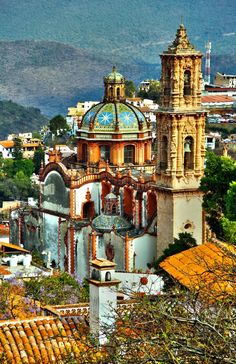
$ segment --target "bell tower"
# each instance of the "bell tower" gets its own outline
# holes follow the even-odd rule
[[[202,82],[201,67],[202,54],[193,47],[188,38],[185,27],[182,23],[177,31],[175,41],[161,55],[162,70],[161,79],[161,103],[157,118],[157,143],[158,147],[157,158],[157,193],[158,197],[157,204],[158,227],[157,240],[158,255],[177,237],[180,232],[190,232],[196,240],[198,244],[202,244],[202,200],[199,188],[200,180],[203,175],[205,146],[204,136],[205,120],[206,113],[201,108],[201,86]]]

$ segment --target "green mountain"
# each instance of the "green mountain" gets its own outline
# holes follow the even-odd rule
[[[0,140],[4,139],[8,134],[22,132],[37,131],[44,125],[48,123],[48,119],[42,115],[39,109],[31,107],[24,107],[15,103],[11,101],[0,101]]]
[[[121,0],[117,1],[111,0],[30,0],[1,0],[1,9],[0,18],[2,39],[9,40],[52,40],[73,45],[79,48],[95,51],[118,59],[125,56],[137,61],[156,63],[158,54],[174,36],[177,27],[182,20],[187,27],[192,40],[197,47],[203,50],[206,41],[211,39],[215,54],[223,54],[235,47],[236,43],[235,27],[236,13],[236,0],[164,0]]]
[[[38,107],[46,114],[51,116],[60,113],[66,113],[67,107],[75,104],[78,100],[102,98],[102,78],[111,68],[114,63],[128,79],[132,79],[137,83],[145,78],[158,78],[160,69],[159,55],[173,39],[177,28],[182,19],[187,28],[189,36],[195,47],[204,53],[206,40],[212,41],[212,69],[214,73],[218,71],[235,73],[236,35],[235,29],[236,17],[236,0],[165,0],[118,0],[59,0],[0,0],[1,9],[0,16],[1,29],[0,36],[0,99],[11,99],[19,103]]]
[[[60,113],[66,114],[68,107],[74,105],[79,100],[93,99],[98,100],[103,97],[103,76],[111,71],[112,64],[110,59],[92,52],[57,42],[37,41],[15,41],[13,42],[0,42],[0,52],[1,56],[0,65],[0,99],[10,99],[24,105],[30,105],[39,108],[45,114],[51,116]],[[138,82],[147,77],[159,77],[159,65],[155,65],[131,63],[127,63],[117,62],[116,64],[120,71],[128,78]]]

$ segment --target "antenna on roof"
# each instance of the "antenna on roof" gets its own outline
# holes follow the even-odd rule
[[[206,84],[210,84],[210,63],[211,47],[211,43],[212,42],[208,41],[205,46],[206,50],[206,54],[205,69],[205,74],[204,79]]]

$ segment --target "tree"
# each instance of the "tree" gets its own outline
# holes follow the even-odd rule
[[[20,160],[15,160],[13,166],[12,165],[13,169],[12,168],[13,175],[10,176],[14,177],[18,172],[23,172],[25,176],[30,177],[32,176],[34,169],[34,164],[32,160],[30,159],[22,159]]]
[[[180,252],[188,249],[197,245],[196,241],[190,233],[185,232],[183,233],[179,233],[179,237],[174,239],[174,242],[169,244],[167,248],[164,250],[162,255],[154,262],[154,266],[156,270],[159,270],[159,265],[163,260],[172,255],[176,254]]]
[[[32,279],[25,283],[26,291],[27,296],[35,301],[39,301],[43,305],[49,305],[65,304],[83,302],[88,299],[87,289],[79,278],[79,277],[74,278],[68,274],[64,272],[57,275],[39,279],[38,278]]]
[[[226,216],[231,220],[236,221],[236,182],[231,182],[228,189],[225,200],[226,202]]]
[[[226,200],[227,192],[229,188],[232,181],[236,181],[236,163],[231,158],[227,157],[218,156],[211,152],[207,152],[206,159],[206,163],[205,174],[201,181],[200,189],[204,192],[203,202],[203,206],[207,214],[207,221],[210,225],[211,229],[217,236],[222,238],[224,234],[221,223],[220,219],[222,215],[226,213]]]
[[[156,102],[158,102],[160,98],[160,93],[161,89],[160,82],[157,80],[149,80],[150,84],[149,88],[147,91],[143,90],[139,90],[138,95],[140,97],[143,99],[145,98],[153,100]]]
[[[22,147],[22,142],[20,138],[15,138],[14,141],[14,145],[12,155],[14,160],[21,160],[23,158]]]
[[[61,115],[56,115],[56,116],[52,118],[49,122],[49,128],[52,133],[56,135],[61,135],[65,134],[65,132],[69,129],[67,123],[66,124],[66,119]]]
[[[227,241],[235,245],[236,245],[236,221],[232,221],[227,218],[223,216],[223,217],[220,218],[220,222],[222,227],[224,236]]]
[[[125,83],[125,96],[128,97],[134,97],[136,92],[136,88],[134,82],[131,80],[126,80]]]
[[[19,279],[13,278],[7,281],[2,282],[1,286],[0,295],[0,320],[9,319],[14,319],[18,318],[23,319],[34,316],[38,313],[39,307],[26,297],[25,296],[25,292],[24,283]]]
[[[44,164],[44,155],[45,155],[44,151],[42,147],[40,147],[35,151],[33,159],[34,167],[34,172],[37,174],[39,174],[39,171],[41,167],[41,163],[43,162]]]

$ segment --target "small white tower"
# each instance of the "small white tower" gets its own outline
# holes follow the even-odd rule
[[[107,339],[106,332],[115,328],[116,313],[117,303],[117,291],[116,287],[121,281],[114,279],[115,268],[116,264],[105,259],[96,259],[91,262],[92,269],[91,270],[91,277],[88,281],[90,285],[90,331],[93,336],[98,339],[99,344],[102,345],[106,343]]]

